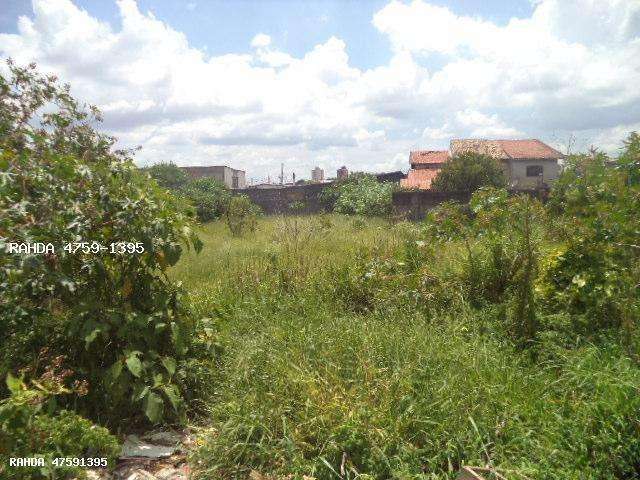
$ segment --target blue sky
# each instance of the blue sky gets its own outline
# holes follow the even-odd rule
[[[640,2],[627,0],[451,1],[438,0],[304,1],[32,0],[3,0],[0,15],[0,57],[12,57],[21,63],[30,61],[70,82],[75,95],[102,108],[106,118],[103,128],[118,136],[124,145],[143,145],[138,161],[142,164],[171,160],[181,164],[227,164],[246,169],[250,177],[262,178],[277,171],[281,162],[305,178],[316,164],[330,171],[343,164],[367,171],[405,169],[410,148],[446,148],[451,137],[539,138],[559,148],[585,148],[594,143],[614,153],[627,133],[640,128]]]
[[[388,39],[373,27],[371,20],[374,14],[389,2],[382,0],[297,1],[293,0],[274,1],[224,0],[187,1],[181,0],[138,0],[138,5],[141,11],[150,11],[158,18],[185,34],[192,45],[213,55],[245,52],[257,31],[270,35],[275,46],[296,56],[300,56],[333,35],[346,41],[349,58],[353,65],[362,68],[371,68],[388,62],[392,54]],[[456,14],[482,17],[503,26],[513,17],[528,17],[534,7],[529,0],[498,1],[494,0],[468,0],[447,2],[441,0],[430,3],[447,7]],[[107,21],[115,27],[119,26],[121,21],[116,3],[108,0],[78,0],[73,2],[97,18]],[[4,13],[0,13],[0,31],[16,33],[17,16],[32,14],[31,2],[27,0],[2,0],[7,3]]]

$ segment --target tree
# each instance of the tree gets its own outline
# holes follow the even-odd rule
[[[552,307],[561,307],[576,317],[587,333],[603,328],[623,326],[627,340],[631,338],[640,312],[640,233],[640,169],[639,152],[640,137],[632,132],[625,142],[625,147],[615,162],[605,154],[595,149],[588,154],[571,155],[566,161],[565,168],[553,187],[548,204],[549,209],[561,218],[557,230],[559,251],[546,275],[546,296]]]
[[[390,214],[392,206],[392,194],[394,186],[390,183],[379,183],[373,175],[362,173],[354,173],[347,179],[338,182],[322,191],[322,201],[337,213],[373,216]]]
[[[472,152],[468,152],[457,156],[446,162],[432,183],[432,188],[436,190],[451,192],[472,192],[481,187],[489,186],[499,188],[506,186],[506,180],[500,163],[496,160],[489,156]]]
[[[183,170],[172,163],[159,163],[146,169],[147,173],[163,187],[171,190],[174,195],[184,198],[194,207],[196,216],[200,222],[206,222],[218,219],[225,213],[231,195],[228,188],[221,182],[213,178],[203,178],[193,179]]]
[[[202,247],[179,200],[139,171],[132,160],[130,151],[114,150],[115,139],[95,131],[93,124],[101,118],[96,107],[86,111],[70,94],[70,86],[60,86],[54,77],[39,76],[34,65],[22,69],[9,62],[8,77],[0,76],[0,249],[0,345],[0,375],[26,367],[35,376],[52,357],[64,356],[64,367],[75,381],[88,383],[87,396],[69,399],[69,404],[99,421],[123,420],[142,411],[154,423],[162,419],[163,412],[178,414],[182,400],[175,379],[177,359],[186,354],[188,329],[180,289],[166,275],[167,269],[178,261],[185,246]],[[7,242],[51,244],[56,249],[46,254],[4,252]]]
[[[178,189],[186,185],[189,181],[189,174],[171,162],[167,163],[159,163],[147,168],[146,171],[151,177],[157,181],[160,186],[173,190]]]
[[[197,217],[200,222],[206,222],[218,219],[226,212],[231,198],[231,194],[228,188],[221,182],[212,178],[201,178],[191,181],[176,191],[177,195],[184,195],[193,206],[195,208]]]

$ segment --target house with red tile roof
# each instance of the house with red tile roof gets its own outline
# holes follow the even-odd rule
[[[537,139],[515,140],[455,139],[450,141],[450,147],[448,151],[438,151],[430,150],[410,152],[410,160],[411,167],[406,179],[401,182],[402,187],[407,188],[430,189],[432,181],[437,175],[443,164],[451,158],[464,153],[471,152],[487,155],[499,160],[503,167],[510,188],[521,189],[535,188],[548,185],[557,179],[560,172],[560,161],[564,155]]]
[[[423,150],[419,151],[411,151],[409,160],[411,167],[406,178],[401,180],[401,187],[405,188],[422,189],[430,189],[431,182],[437,175],[443,164],[449,160],[449,152],[445,150]]]

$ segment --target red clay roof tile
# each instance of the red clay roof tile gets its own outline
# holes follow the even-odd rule
[[[420,169],[416,170],[412,169],[408,171],[407,178],[401,180],[400,184],[402,188],[430,189],[432,180],[436,177],[440,170],[441,169]]]
[[[446,150],[441,151],[425,150],[418,151],[410,151],[410,164],[430,164],[428,163],[438,164],[447,162],[449,159],[449,152]]]
[[[517,140],[497,140],[475,139],[453,139],[450,144],[450,151],[453,156],[470,151],[479,153],[489,155],[497,159],[507,160],[512,159],[558,159],[564,157],[561,153],[537,139]]]

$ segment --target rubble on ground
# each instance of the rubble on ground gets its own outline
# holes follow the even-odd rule
[[[106,469],[88,469],[86,473],[89,480],[188,480],[190,471],[186,458],[186,451],[192,440],[187,432],[163,431],[154,431],[139,435],[132,434],[125,437],[121,455],[117,460],[115,468],[110,471]]]

